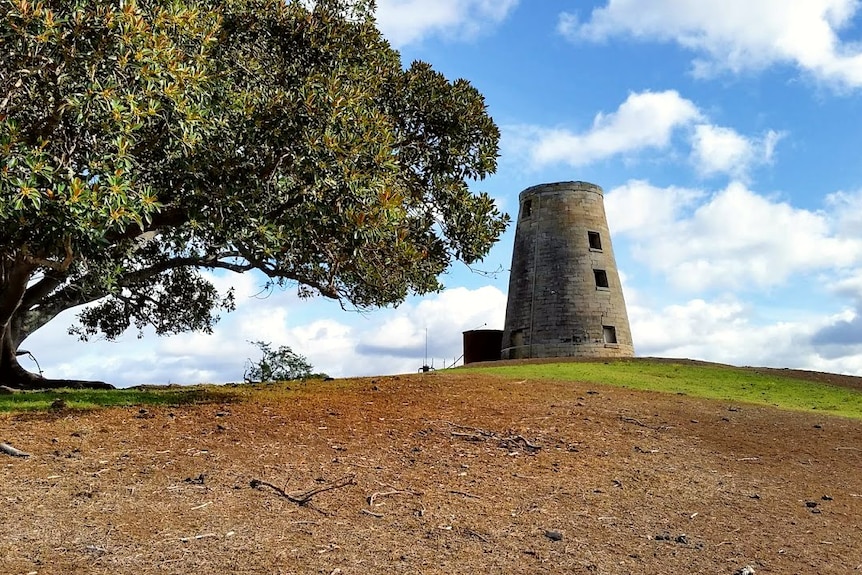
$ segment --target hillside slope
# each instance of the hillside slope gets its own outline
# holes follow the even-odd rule
[[[29,459],[0,456],[0,573],[322,573],[326,574],[409,573],[575,573],[730,573],[750,564],[761,573],[848,573],[862,566],[862,421],[744,404],[590,384],[454,372],[238,390],[237,401],[180,407],[112,408],[95,411],[0,415],[0,439],[32,453]]]

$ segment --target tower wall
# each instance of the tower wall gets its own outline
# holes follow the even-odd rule
[[[627,312],[613,251],[603,203],[603,191],[599,186],[584,182],[565,182],[533,186],[519,195],[520,207],[516,230],[501,355],[503,359],[558,357],[631,357],[634,353]]]

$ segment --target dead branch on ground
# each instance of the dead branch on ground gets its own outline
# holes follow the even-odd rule
[[[624,422],[633,424],[649,429],[657,431],[663,431],[667,430],[672,429],[672,426],[664,425],[659,426],[655,427],[647,424],[635,418],[623,416],[620,416],[620,420]]]
[[[30,457],[30,454],[20,450],[6,443],[0,443],[0,452],[4,453],[11,456],[20,457]]]
[[[250,486],[255,489],[259,487],[264,486],[271,488],[279,495],[298,505],[305,505],[310,502],[313,497],[318,494],[356,484],[355,478],[355,474],[350,474],[335,481],[313,489],[304,492],[292,494],[271,483],[257,479],[250,480]]]
[[[520,434],[511,434],[507,436],[502,436],[492,431],[462,425],[447,421],[446,424],[450,426],[464,431],[450,431],[450,435],[467,441],[480,442],[491,440],[499,442],[499,447],[506,449],[522,448],[530,452],[534,452],[540,450],[541,446],[530,441]]]

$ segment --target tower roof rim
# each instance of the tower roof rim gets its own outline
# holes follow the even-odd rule
[[[536,185],[527,188],[520,193],[519,197],[534,195],[545,193],[564,192],[568,191],[575,192],[590,192],[603,196],[603,189],[599,185],[583,181],[565,181],[561,182],[553,182]]]

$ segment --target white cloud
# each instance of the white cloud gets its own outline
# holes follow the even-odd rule
[[[300,300],[294,293],[277,291],[267,298],[251,297],[253,281],[243,276],[225,276],[218,278],[222,290],[230,287],[232,278],[245,296],[237,299],[237,312],[225,315],[212,334],[190,333],[158,338],[149,329],[141,341],[125,333],[118,342],[96,341],[82,344],[64,332],[75,316],[69,311],[28,339],[26,347],[33,352],[47,376],[104,380],[119,385],[241,381],[247,360],[260,358],[259,351],[248,341],[264,341],[275,347],[286,345],[308,358],[316,370],[338,377],[415,372],[425,360],[425,328],[428,332],[428,358],[437,368],[451,364],[462,355],[462,331],[480,328],[499,329],[503,327],[506,302],[505,294],[491,285],[477,289],[453,288],[394,309],[384,309],[360,315],[343,312],[334,318],[320,319],[322,300]],[[36,367],[27,357],[21,361],[30,370]],[[306,312],[313,307],[316,313],[308,318]]]
[[[633,181],[606,194],[606,205],[611,231],[632,241],[632,252],[636,259],[654,271],[664,274],[674,286],[694,291],[716,289],[756,290],[784,283],[791,275],[846,268],[862,262],[862,241],[858,235],[852,236],[839,233],[834,214],[801,209],[757,194],[738,181],[712,195],[674,188],[658,188],[641,181]],[[632,208],[640,209],[645,216],[631,216]],[[656,219],[649,218],[655,208]],[[708,198],[695,205],[694,200]]]
[[[528,158],[532,167],[537,168],[558,163],[579,167],[617,156],[632,156],[645,150],[665,150],[670,148],[676,133],[689,142],[691,162],[703,177],[727,174],[739,179],[746,179],[751,169],[771,162],[778,142],[784,134],[771,130],[761,137],[751,137],[743,135],[730,128],[706,123],[707,117],[694,103],[673,90],[658,92],[647,91],[630,94],[614,113],[597,113],[589,130],[579,133],[563,128],[548,128],[526,125],[504,126],[502,145],[505,157]]]
[[[714,301],[696,299],[660,308],[651,308],[634,303],[629,305],[629,315],[637,355],[696,359],[736,365],[769,366],[808,369],[833,369],[848,373],[862,373],[862,357],[824,357],[811,339],[819,329],[832,323],[836,318],[825,315],[814,315],[795,321],[760,323],[751,320],[753,310],[750,306],[734,297],[725,297]]]
[[[778,132],[770,130],[761,138],[746,137],[729,128],[705,124],[695,126],[692,138],[692,159],[699,173],[704,176],[719,174],[727,174],[743,180],[754,166],[771,163],[773,158],[776,145],[783,135]]]
[[[697,0],[608,0],[606,6],[594,9],[584,22],[574,13],[561,14],[558,28],[566,36],[576,40],[602,41],[615,36],[630,36],[637,39],[675,42],[703,56],[693,62],[695,74],[704,76],[725,70],[733,72],[761,69],[777,63],[789,63],[821,79],[851,87],[862,87],[862,53],[858,44],[842,41],[838,33],[850,27],[859,7],[858,0]]]
[[[387,321],[371,330],[367,330],[358,347],[359,352],[368,355],[386,355],[392,357],[407,357],[423,359],[426,331],[428,338],[428,353],[431,358],[447,358],[449,365],[462,354],[462,332],[476,329],[502,329],[507,297],[495,287],[486,286],[473,290],[460,287],[446,290],[435,297],[425,298],[415,305],[405,306],[393,313]]]
[[[608,114],[598,113],[589,132],[577,134],[565,129],[551,129],[539,131],[540,137],[532,149],[532,159],[535,164],[540,165],[562,162],[574,166],[582,166],[598,160],[647,148],[667,148],[675,129],[688,125],[702,116],[692,102],[682,97],[674,91],[631,93],[615,112]]]
[[[855,192],[847,192],[841,191],[830,194],[826,197],[826,206],[833,215],[839,233],[846,235],[855,235],[862,232],[862,190]]]
[[[705,195],[703,191],[677,187],[657,188],[642,180],[633,180],[605,194],[604,202],[611,230],[614,235],[621,234],[641,235],[650,229],[661,229],[673,226],[681,211]]]
[[[517,5],[519,0],[379,0],[377,12],[378,25],[385,35],[396,47],[418,42],[432,35],[441,35],[445,37],[470,38],[502,22]]]

